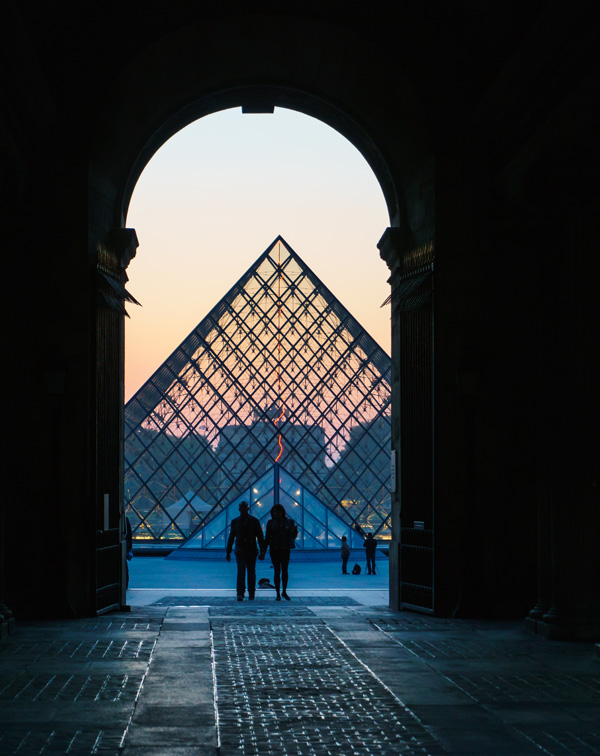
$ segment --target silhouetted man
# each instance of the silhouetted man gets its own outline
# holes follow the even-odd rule
[[[125,519],[126,533],[125,532],[126,550],[126,560],[125,564],[126,578],[126,589],[128,589],[129,581],[129,571],[128,562],[132,560],[133,554],[132,548],[133,544],[132,534],[132,530],[129,518],[126,515]]]
[[[363,545],[366,551],[367,573],[368,575],[375,574],[375,553],[377,545],[377,542],[374,538],[372,533],[369,533],[366,538]]]
[[[256,577],[255,568],[257,556],[261,554],[260,558],[264,560],[264,539],[262,530],[259,520],[255,517],[249,514],[249,504],[245,501],[241,501],[239,505],[240,516],[232,520],[226,550],[226,560],[231,562],[231,552],[235,541],[234,551],[237,564],[237,600],[242,601],[244,597],[246,578],[246,574],[249,599],[253,600],[255,596],[255,589]]]
[[[342,537],[341,547],[342,569],[342,574],[349,574],[347,570],[347,565],[349,558],[351,554],[351,550],[348,544],[346,535]]]

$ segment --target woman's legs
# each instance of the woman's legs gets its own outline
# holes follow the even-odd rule
[[[282,588],[282,594],[284,598],[289,599],[286,592],[288,581],[288,568],[290,557],[290,549],[276,549],[272,548],[270,551],[271,560],[274,568],[274,582],[277,593],[277,600],[280,596],[280,584]]]
[[[273,549],[271,549],[270,554],[274,570],[274,583],[276,590],[278,599],[280,595],[280,586],[281,564],[278,553]]]
[[[288,583],[288,568],[290,557],[290,550],[283,550],[281,557],[282,583],[282,593],[283,597],[287,599],[289,598],[286,591]]]

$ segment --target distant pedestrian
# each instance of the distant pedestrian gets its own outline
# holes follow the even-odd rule
[[[126,574],[126,590],[128,589],[129,581],[129,568],[128,563],[133,557],[133,553],[132,549],[133,545],[132,530],[129,518],[125,515],[125,532],[126,554],[125,570]]]
[[[287,590],[288,580],[288,569],[290,558],[290,550],[295,547],[295,540],[298,534],[298,529],[296,523],[286,515],[284,506],[276,503],[271,510],[271,519],[267,522],[264,546],[262,553],[262,559],[268,547],[274,570],[274,581],[276,592],[276,600],[280,601],[282,595],[285,600],[290,600]]]
[[[369,533],[366,538],[363,545],[366,551],[367,573],[368,575],[375,574],[375,555],[377,544],[378,543],[374,538],[372,533]]]
[[[347,565],[351,552],[351,550],[347,542],[347,537],[343,535],[342,540],[341,548],[342,568],[342,574],[349,574],[347,570]]]
[[[249,504],[243,500],[239,505],[240,516],[232,520],[226,548],[226,560],[231,562],[231,552],[235,542],[234,552],[236,557],[237,567],[237,573],[236,588],[238,601],[243,601],[247,577],[248,596],[250,600],[255,600],[256,574],[255,570],[257,555],[260,559],[264,559],[264,539],[262,529],[259,520],[255,517],[249,514]]]

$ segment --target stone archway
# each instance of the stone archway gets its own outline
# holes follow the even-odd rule
[[[388,62],[382,51],[338,27],[295,19],[263,18],[215,20],[210,24],[181,29],[148,46],[121,75],[101,107],[90,160],[90,243],[95,247],[123,225],[135,183],[153,154],[177,131],[200,117],[227,108],[239,106],[254,111],[269,111],[278,106],[297,110],[323,121],[346,137],[364,156],[381,184],[394,234],[393,250],[387,243],[382,255],[394,273],[394,282],[411,268],[410,255],[424,244],[433,251],[433,162],[427,143],[425,123],[408,82],[396,82],[395,92],[390,94],[386,71]],[[122,326],[108,329],[98,324],[98,353],[114,353],[99,369],[109,373],[97,376],[97,387],[113,386],[111,416],[122,415],[122,374],[123,354]],[[391,604],[397,607],[399,599],[399,515],[395,515],[395,534],[391,552]],[[121,470],[122,450],[101,441],[97,449],[112,449],[113,461],[100,462],[99,467]],[[399,446],[399,390],[396,376],[393,446]],[[114,523],[123,507],[121,490],[111,496]],[[112,425],[99,415],[97,437],[101,439]],[[220,45],[227,45],[227,55],[218,55]],[[399,491],[392,506],[399,511]],[[407,260],[399,268],[398,259],[407,254]],[[97,492],[98,505],[103,506],[104,498]],[[119,251],[112,257],[118,269]],[[391,131],[391,114],[398,129]],[[120,344],[113,343],[118,333]],[[115,311],[113,318],[123,318]]]
[[[389,87],[389,58],[382,50],[338,26],[290,17],[256,16],[218,19],[177,30],[147,46],[120,75],[100,105],[91,152],[90,177],[92,225],[122,226],[133,187],[146,164],[165,141],[183,127],[205,115],[236,106],[267,110],[275,106],[294,109],[319,119],[346,137],[363,154],[379,181],[387,203],[391,226],[403,227],[415,236],[431,235],[433,220],[433,163],[426,120],[408,81],[395,79],[393,92]]]

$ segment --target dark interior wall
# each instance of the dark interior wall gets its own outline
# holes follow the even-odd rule
[[[535,447],[535,363],[530,357],[535,338],[529,307],[535,262],[520,240],[504,247],[496,208],[488,201],[495,188],[473,170],[464,183],[455,177],[465,173],[464,161],[458,170],[444,171],[438,160],[438,211],[436,229],[435,322],[436,334],[436,503],[438,580],[445,585],[445,611],[468,615],[525,615],[536,592],[536,503],[534,451]],[[453,592],[452,581],[460,586],[458,597]]]
[[[10,449],[7,459],[6,515],[7,583],[9,600],[24,612],[81,612],[87,600],[68,597],[72,589],[87,575],[85,529],[90,524],[90,374],[90,334],[89,271],[86,258],[87,232],[84,223],[73,223],[73,216],[86,217],[85,191],[86,170],[59,158],[59,151],[38,162],[39,167],[47,170],[34,191],[23,194],[22,222],[12,229],[6,244],[10,306],[5,321],[10,361],[15,367],[14,375],[5,375]]]
[[[92,170],[121,191],[124,215],[137,178],[153,154],[173,133],[198,118],[221,109],[245,105],[294,108],[326,122],[353,142],[371,165],[380,182],[392,217],[406,223],[401,178],[408,184],[421,181],[427,160],[431,161],[431,148],[426,137],[426,123],[405,75],[397,76],[391,95],[388,76],[394,59],[370,40],[363,39],[355,32],[326,23],[283,15],[268,16],[257,13],[203,21],[169,33],[128,62],[104,100],[94,130],[92,149]]]
[[[465,556],[470,580],[461,611],[498,615],[524,611],[538,579],[544,582],[552,563],[554,596],[545,600],[545,612],[554,604],[573,618],[593,615],[599,563],[575,531],[598,532],[598,521],[584,501],[598,498],[597,391],[588,389],[594,370],[589,362],[598,354],[598,309],[587,298],[581,271],[597,281],[598,259],[581,248],[582,232],[597,220],[598,196],[592,177],[598,170],[597,149],[588,136],[597,118],[598,95],[589,78],[597,73],[597,24],[561,15],[557,3],[548,7],[467,121],[461,121],[467,152],[436,153],[437,224],[436,287],[437,366],[448,378],[437,382],[438,441],[437,477],[438,517],[453,517],[453,505],[440,507],[440,498],[453,490],[457,504],[464,496],[466,520],[443,524],[460,541],[472,544]],[[477,395],[452,405],[451,367],[465,359],[481,371]],[[574,411],[574,398],[587,413]],[[442,546],[451,548],[452,536]]]
[[[89,574],[85,528],[89,520],[90,469],[88,424],[90,395],[89,374],[89,292],[87,254],[86,137],[80,122],[60,114],[60,106],[48,82],[46,71],[18,9],[9,3],[2,8],[2,62],[0,72],[2,95],[0,151],[1,188],[0,221],[2,225],[6,288],[4,323],[5,358],[13,369],[3,371],[9,453],[3,458],[7,483],[3,495],[6,558],[4,562],[6,599],[17,615],[82,613],[87,607],[87,597],[81,595],[81,583]]]
[[[96,447],[94,318],[96,245],[110,229],[122,225],[137,175],[166,138],[198,116],[250,100],[294,108],[318,117],[346,135],[366,156],[384,189],[392,226],[402,229],[407,245],[435,239],[435,434],[436,558],[442,613],[522,614],[543,594],[544,613],[563,601],[569,587],[556,588],[563,563],[571,564],[568,582],[586,583],[578,600],[583,606],[592,589],[590,548],[574,548],[599,527],[592,502],[597,500],[597,370],[590,356],[597,353],[597,313],[589,282],[597,275],[597,231],[591,219],[597,217],[597,21],[594,3],[487,3],[485,9],[452,2],[438,8],[407,2],[394,17],[386,4],[322,3],[197,4],[102,4],[88,10],[67,1],[51,7],[34,1],[4,3],[0,81],[4,108],[0,116],[1,220],[6,242],[8,352],[18,384],[5,374],[10,445],[5,492],[6,597],[17,614],[84,614],[93,611],[89,586],[96,566],[92,548],[96,526]],[[480,376],[476,396],[459,397],[456,371],[467,362]]]

